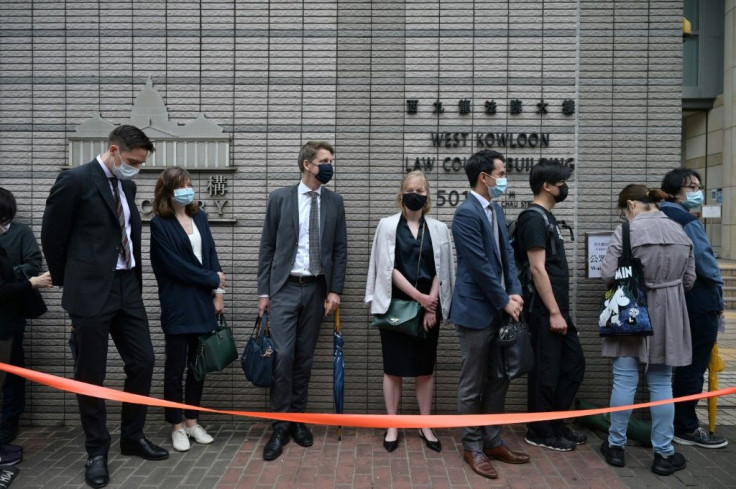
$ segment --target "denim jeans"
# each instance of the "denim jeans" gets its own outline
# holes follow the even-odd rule
[[[610,403],[611,407],[628,405],[633,403],[639,378],[639,369],[637,357],[620,357],[613,361],[614,380]],[[674,432],[674,404],[666,404],[650,408],[652,421],[651,441],[655,452],[665,457],[671,455],[675,452],[672,443]],[[649,365],[646,374],[647,381],[650,394],[650,401],[672,399],[672,367],[661,365]],[[609,445],[624,447],[627,439],[626,435],[628,423],[632,410],[611,413],[610,417],[611,423],[608,440]]]

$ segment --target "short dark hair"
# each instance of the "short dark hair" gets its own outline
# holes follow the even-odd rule
[[[298,165],[301,173],[304,171],[303,165],[303,161],[306,160],[312,162],[318,151],[322,149],[328,150],[334,156],[334,149],[332,145],[325,141],[310,141],[303,145],[299,153]]]
[[[498,159],[505,164],[505,157],[499,152],[492,150],[484,149],[472,155],[467,161],[465,167],[466,174],[471,188],[475,188],[481,173],[486,173],[490,174],[495,168],[495,160]]]
[[[121,150],[126,151],[138,148],[142,148],[151,153],[155,151],[153,144],[143,131],[134,126],[128,125],[121,125],[112,130],[108,137],[108,145],[117,145]]]
[[[13,194],[8,190],[0,187],[0,224],[4,224],[13,220],[17,211],[17,207],[16,200]]]
[[[174,190],[185,185],[187,181],[191,181],[190,175],[186,169],[174,166],[165,169],[160,175],[155,187],[153,205],[153,211],[155,215],[165,218],[169,218],[174,217],[175,213],[173,208],[172,199],[174,195]],[[196,200],[185,207],[185,213],[192,218],[199,210]]]
[[[664,176],[661,184],[661,188],[667,195],[667,201],[676,201],[676,196],[684,185],[693,177],[697,178],[702,185],[702,180],[699,173],[693,169],[681,167],[671,170]]]
[[[550,160],[543,160],[531,167],[529,178],[530,187],[535,196],[541,192],[544,183],[554,184],[561,180],[565,181],[571,176],[571,169],[558,161]]]

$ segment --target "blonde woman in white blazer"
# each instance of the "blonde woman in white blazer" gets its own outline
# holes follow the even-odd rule
[[[388,414],[397,414],[401,397],[403,377],[415,377],[416,395],[421,415],[431,414],[434,386],[434,373],[440,321],[448,317],[454,284],[454,261],[450,234],[448,228],[444,223],[426,216],[431,207],[429,182],[422,171],[411,171],[404,178],[395,202],[402,211],[394,215],[381,219],[376,230],[370,260],[366,289],[365,301],[372,314],[386,313],[392,298],[418,301],[424,308],[423,324],[425,332],[425,338],[415,338],[397,332],[380,330],[384,369],[383,392]],[[441,451],[441,444],[430,428],[419,429],[419,435],[431,450]],[[398,447],[398,430],[390,427],[384,437],[384,448],[390,453]]]

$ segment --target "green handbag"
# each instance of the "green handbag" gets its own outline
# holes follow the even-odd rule
[[[227,325],[224,315],[220,314],[220,321],[217,329],[211,333],[200,335],[198,341],[197,353],[191,368],[194,377],[198,382],[204,380],[207,373],[213,373],[222,371],[238,357],[233,336],[232,331]]]
[[[411,300],[392,299],[387,311],[382,314],[375,314],[371,326],[386,330],[394,331],[414,337],[425,337],[423,325],[423,308],[418,302]],[[417,278],[419,275],[424,234],[427,224],[423,224],[419,250],[419,259],[417,265]]]
[[[422,325],[422,315],[423,307],[418,303],[411,300],[406,300],[392,299],[386,313],[374,315],[371,326],[386,330],[395,331],[406,334],[413,337],[418,337],[423,336],[424,332]]]

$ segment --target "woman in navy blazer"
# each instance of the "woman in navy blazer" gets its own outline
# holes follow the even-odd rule
[[[206,214],[198,209],[188,172],[181,167],[171,167],[162,172],[156,184],[153,206],[154,216],[150,224],[151,235],[150,250],[151,263],[157,280],[161,312],[161,323],[165,334],[166,354],[164,377],[164,399],[199,406],[204,382],[196,381],[190,367],[196,354],[199,335],[211,332],[217,328],[217,314],[222,313],[225,276],[221,269]],[[189,437],[200,443],[209,444],[214,440],[198,423],[198,411],[165,408],[166,421],[172,424],[172,444],[177,451],[187,451],[190,447]],[[185,387],[181,393],[185,367],[187,371]]]

